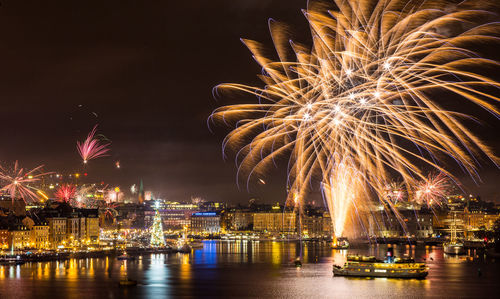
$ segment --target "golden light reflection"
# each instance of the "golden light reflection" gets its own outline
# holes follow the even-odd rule
[[[191,272],[190,255],[186,254],[184,254],[181,259],[180,270],[180,279],[186,281],[191,280],[192,274]]]

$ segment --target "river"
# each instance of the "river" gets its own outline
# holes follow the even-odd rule
[[[325,243],[303,243],[302,247],[295,242],[204,241],[204,248],[195,250],[190,254],[154,254],[140,257],[134,261],[121,262],[112,257],[104,258],[75,259],[59,262],[28,263],[18,266],[0,266],[0,298],[70,298],[74,299],[109,298],[211,297],[216,298],[235,297],[282,298],[423,298],[427,297],[442,298],[500,298],[500,272],[499,261],[492,260],[475,251],[470,251],[467,256],[456,257],[444,255],[440,247],[410,246],[395,246],[396,255],[409,254],[419,261],[425,258],[430,268],[428,278],[421,280],[377,279],[333,277],[331,269],[334,262],[340,263],[345,259],[346,251],[333,250]],[[383,257],[387,247],[383,245],[365,246],[349,249],[348,253],[368,254]],[[133,287],[119,287],[118,281],[125,276],[138,281],[138,285]],[[304,261],[302,269],[294,267],[291,261],[301,253]]]

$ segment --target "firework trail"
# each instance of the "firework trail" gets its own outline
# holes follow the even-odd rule
[[[438,91],[445,93],[456,101],[473,103],[497,116],[499,112],[495,105],[499,98],[487,92],[486,88],[498,88],[500,84],[474,71],[480,66],[498,66],[497,62],[483,58],[469,48],[471,44],[497,41],[500,24],[491,20],[496,17],[493,13],[469,5],[466,0],[455,6],[442,1],[336,0],[334,8],[314,0],[304,12],[312,33],[312,47],[306,47],[290,41],[282,25],[271,20],[269,24],[271,34],[279,60],[267,59],[259,43],[249,40],[243,41],[262,68],[263,88],[231,83],[218,86],[216,92],[230,91],[248,93],[258,97],[258,103],[229,105],[216,109],[209,119],[237,127],[227,135],[223,143],[224,151],[229,145],[237,152],[238,176],[247,176],[247,185],[251,177],[262,174],[282,156],[289,156],[288,183],[288,201],[297,193],[302,202],[313,179],[317,179],[327,185],[338,180],[345,176],[332,172],[332,169],[355,171],[358,183],[371,191],[355,202],[359,208],[369,206],[369,197],[377,197],[386,208],[395,211],[394,204],[385,198],[385,187],[396,174],[405,186],[413,186],[424,177],[423,169],[434,169],[449,177],[453,177],[446,169],[446,161],[456,161],[471,177],[477,177],[477,156],[485,156],[498,164],[498,159],[489,147],[468,129],[466,124],[472,117],[446,107],[442,96],[431,96]],[[327,201],[350,201],[349,197],[332,199],[329,191],[324,193]],[[336,166],[335,163],[349,163],[348,167]],[[352,187],[357,190],[364,187]]]
[[[28,171],[26,171],[18,165],[18,160],[14,164],[14,168],[10,170],[4,168],[0,166],[0,181],[5,184],[0,190],[3,191],[8,192],[13,201],[17,197],[21,198],[25,201],[28,199],[33,201],[37,201],[38,197],[35,192],[37,192],[40,190],[35,187],[32,184],[39,182],[42,177],[51,173],[46,173],[42,172],[43,164],[37,167]]]
[[[64,202],[68,202],[73,199],[75,199],[76,193],[76,187],[70,184],[64,184],[59,187],[55,194],[55,196],[59,201]]]
[[[326,201],[332,220],[334,232],[334,236],[337,238],[341,237],[344,230],[344,227],[348,213],[353,206],[356,205],[356,201],[362,194],[364,192],[363,188],[364,181],[361,174],[349,163],[352,161],[343,161],[339,158],[332,165],[334,168],[330,170],[330,174],[325,176],[322,186],[323,196]]]
[[[90,132],[85,140],[81,143],[77,140],[77,148],[78,152],[83,160],[83,163],[86,164],[89,160],[101,157],[106,155],[106,153],[110,150],[109,147],[110,143],[101,144],[99,139],[95,138],[96,131],[98,125],[95,125],[91,132]]]

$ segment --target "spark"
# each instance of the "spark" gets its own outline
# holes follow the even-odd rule
[[[101,157],[106,155],[106,154],[110,149],[108,148],[111,143],[101,144],[100,140],[95,138],[96,131],[98,125],[95,125],[91,132],[90,132],[85,140],[81,144],[78,140],[77,145],[77,149],[82,159],[84,164],[87,164],[89,160]]]
[[[420,181],[416,186],[414,193],[414,201],[419,204],[424,204],[430,207],[433,205],[441,205],[446,199],[447,194],[448,196],[452,186],[450,179],[443,172],[438,174],[431,174],[426,178]]]
[[[70,184],[62,184],[58,189],[55,194],[55,196],[59,201],[64,202],[69,202],[70,200],[75,198],[76,192],[76,187]]]
[[[28,171],[26,171],[20,167],[18,161],[15,161],[13,169],[6,169],[0,166],[0,181],[4,184],[0,191],[4,191],[8,193],[13,200],[18,197],[23,199],[25,201],[29,200],[36,201],[38,200],[38,196],[35,194],[40,190],[32,184],[38,183],[43,176],[50,174],[49,172],[42,172],[43,164],[37,167]]]

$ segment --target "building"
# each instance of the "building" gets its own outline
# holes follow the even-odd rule
[[[254,218],[254,214],[253,212],[245,211],[237,211],[233,213],[232,222],[232,229],[235,230],[253,230]]]
[[[44,222],[38,222],[40,223],[35,223],[30,229],[31,232],[30,237],[30,243],[32,248],[42,249],[46,249],[50,248],[49,235],[49,227],[48,223]]]
[[[372,212],[368,219],[369,227],[369,235],[373,237],[382,237],[386,238],[397,237],[409,237],[426,238],[435,236],[434,223],[434,213],[425,209],[414,210],[416,209],[399,208],[397,217],[392,211],[387,211],[380,209]]]
[[[47,218],[47,221],[49,225],[49,241],[51,245],[51,247],[55,249],[59,246],[63,246],[66,245],[67,223],[67,218],[65,217],[50,217],[52,218]]]
[[[8,228],[0,228],[0,249],[3,250],[8,249],[9,247],[9,238],[10,236]]]
[[[80,219],[77,215],[73,214],[65,220],[67,221],[66,228],[67,229],[66,236],[67,244],[70,246],[77,246],[77,245],[81,238],[80,235]]]
[[[257,212],[253,214],[253,230],[257,232],[276,233],[293,233],[297,232],[297,216],[295,212],[282,212],[282,208],[278,205],[273,206],[270,211],[265,211]]]
[[[22,225],[18,225],[9,229],[9,248],[14,248],[14,250],[31,248],[30,241],[31,237],[31,233],[28,227]]]
[[[85,244],[99,244],[100,229],[99,224],[99,217],[97,209],[79,209],[81,216],[79,217],[85,218],[85,229],[81,228],[80,229],[85,231],[79,233],[81,236],[85,236]],[[81,238],[83,244],[83,237],[82,239]]]
[[[330,236],[328,228],[325,232],[324,224],[325,226],[324,217],[323,219],[324,214],[318,211],[310,210],[305,212],[300,219],[300,223],[302,226],[301,232],[304,237],[315,238],[321,238]],[[331,221],[329,221],[328,226],[331,226]]]
[[[221,216],[219,212],[198,212],[192,214],[191,219],[191,233],[202,233],[213,234],[220,233],[221,229]]]

